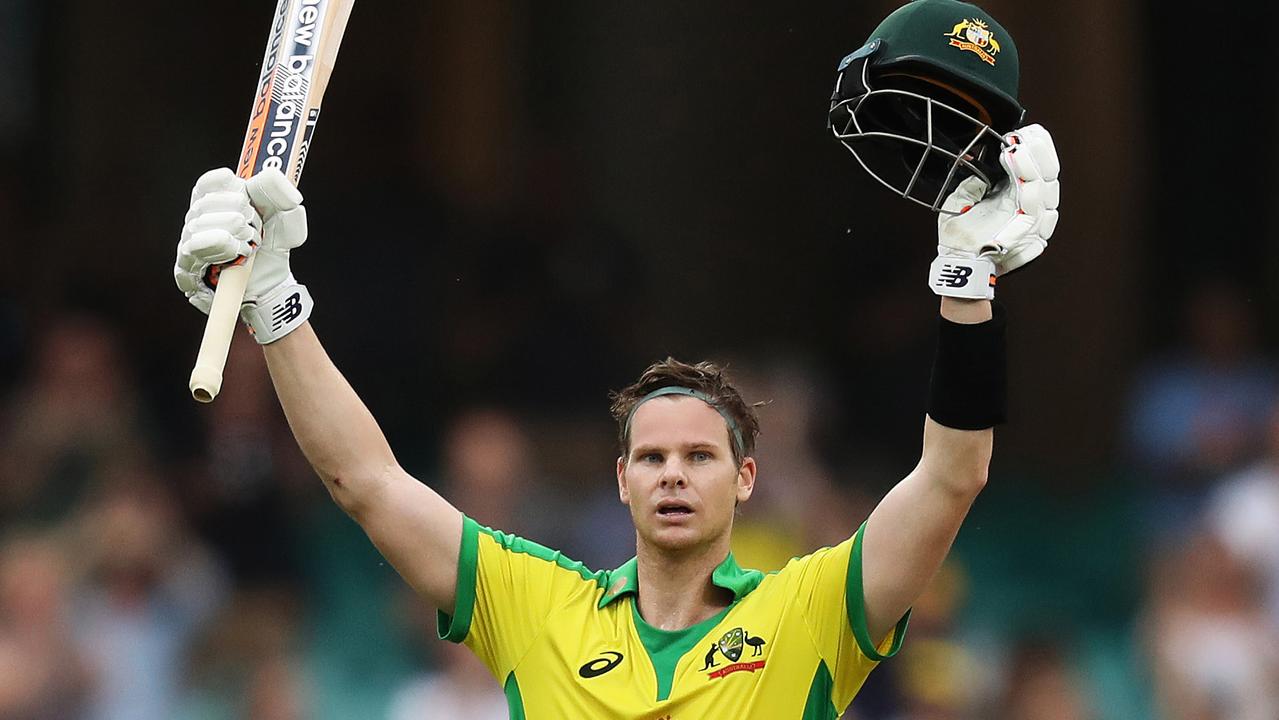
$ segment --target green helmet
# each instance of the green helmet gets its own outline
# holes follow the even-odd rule
[[[937,210],[956,185],[970,175],[980,175],[991,188],[1004,176],[998,163],[1002,135],[1020,126],[1025,113],[1018,99],[1019,63],[1017,47],[1003,26],[978,6],[958,0],[912,0],[889,15],[872,32],[864,45],[841,61],[828,119],[832,131],[872,176],[905,197]]]

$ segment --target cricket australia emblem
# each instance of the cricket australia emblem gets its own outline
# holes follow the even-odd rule
[[[987,23],[979,19],[965,19],[954,26],[951,32],[945,35],[949,38],[949,45],[978,55],[983,61],[992,66],[996,64],[996,56],[1001,50],[1000,44],[991,32]]]
[[[751,657],[762,656],[762,649],[766,643],[763,638],[751,635],[744,628],[738,627],[727,632],[717,641],[711,644],[705,658],[703,672],[717,668],[716,655],[720,655],[730,663],[708,673],[708,678],[715,679],[739,671],[748,671],[753,672],[764,667],[766,660],[740,662],[745,647],[751,648]]]

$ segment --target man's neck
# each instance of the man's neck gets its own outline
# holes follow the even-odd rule
[[[732,592],[713,585],[711,579],[714,571],[729,554],[729,542],[726,536],[723,540],[697,550],[673,555],[651,547],[640,540],[637,544],[638,601],[640,614],[646,622],[656,628],[671,631],[684,629],[711,617],[732,602]]]

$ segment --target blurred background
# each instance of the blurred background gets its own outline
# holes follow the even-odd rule
[[[763,400],[759,491],[739,517],[735,550],[743,564],[764,568],[845,537],[917,459],[937,303],[922,282],[936,245],[932,217],[873,183],[823,127],[835,67],[898,2],[535,3],[510,0],[359,4],[350,22],[304,181],[312,238],[292,264],[319,302],[311,322],[383,426],[403,465],[480,521],[557,547],[597,569],[617,566],[634,552],[628,516],[616,499],[607,394],[665,355],[728,362],[750,400]],[[466,653],[435,640],[432,609],[415,600],[351,521],[337,510],[294,446],[255,344],[242,333],[232,351],[222,396],[208,407],[192,403],[185,387],[204,322],[171,282],[174,247],[195,177],[237,158],[273,2],[0,0],[0,395],[0,719],[505,718],[499,688]],[[953,558],[915,612],[904,653],[875,672],[848,714],[858,720],[1274,720],[1279,717],[1279,361],[1279,226],[1269,208],[1279,195],[1273,43],[1279,5],[1258,3],[1186,15],[1158,2],[990,0],[982,5],[1013,33],[1022,55],[1022,104],[1053,132],[1064,165],[1062,219],[1046,256],[999,287],[1010,320],[1011,422],[999,430],[990,483],[960,535]]]

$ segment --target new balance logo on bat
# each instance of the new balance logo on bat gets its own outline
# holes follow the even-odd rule
[[[974,270],[970,267],[947,264],[942,266],[936,285],[954,288],[963,287],[968,284],[968,278],[973,274]]]
[[[288,323],[291,322],[300,316],[303,310],[299,293],[294,293],[287,298],[282,304],[276,306],[272,312],[272,331],[276,331]]]

